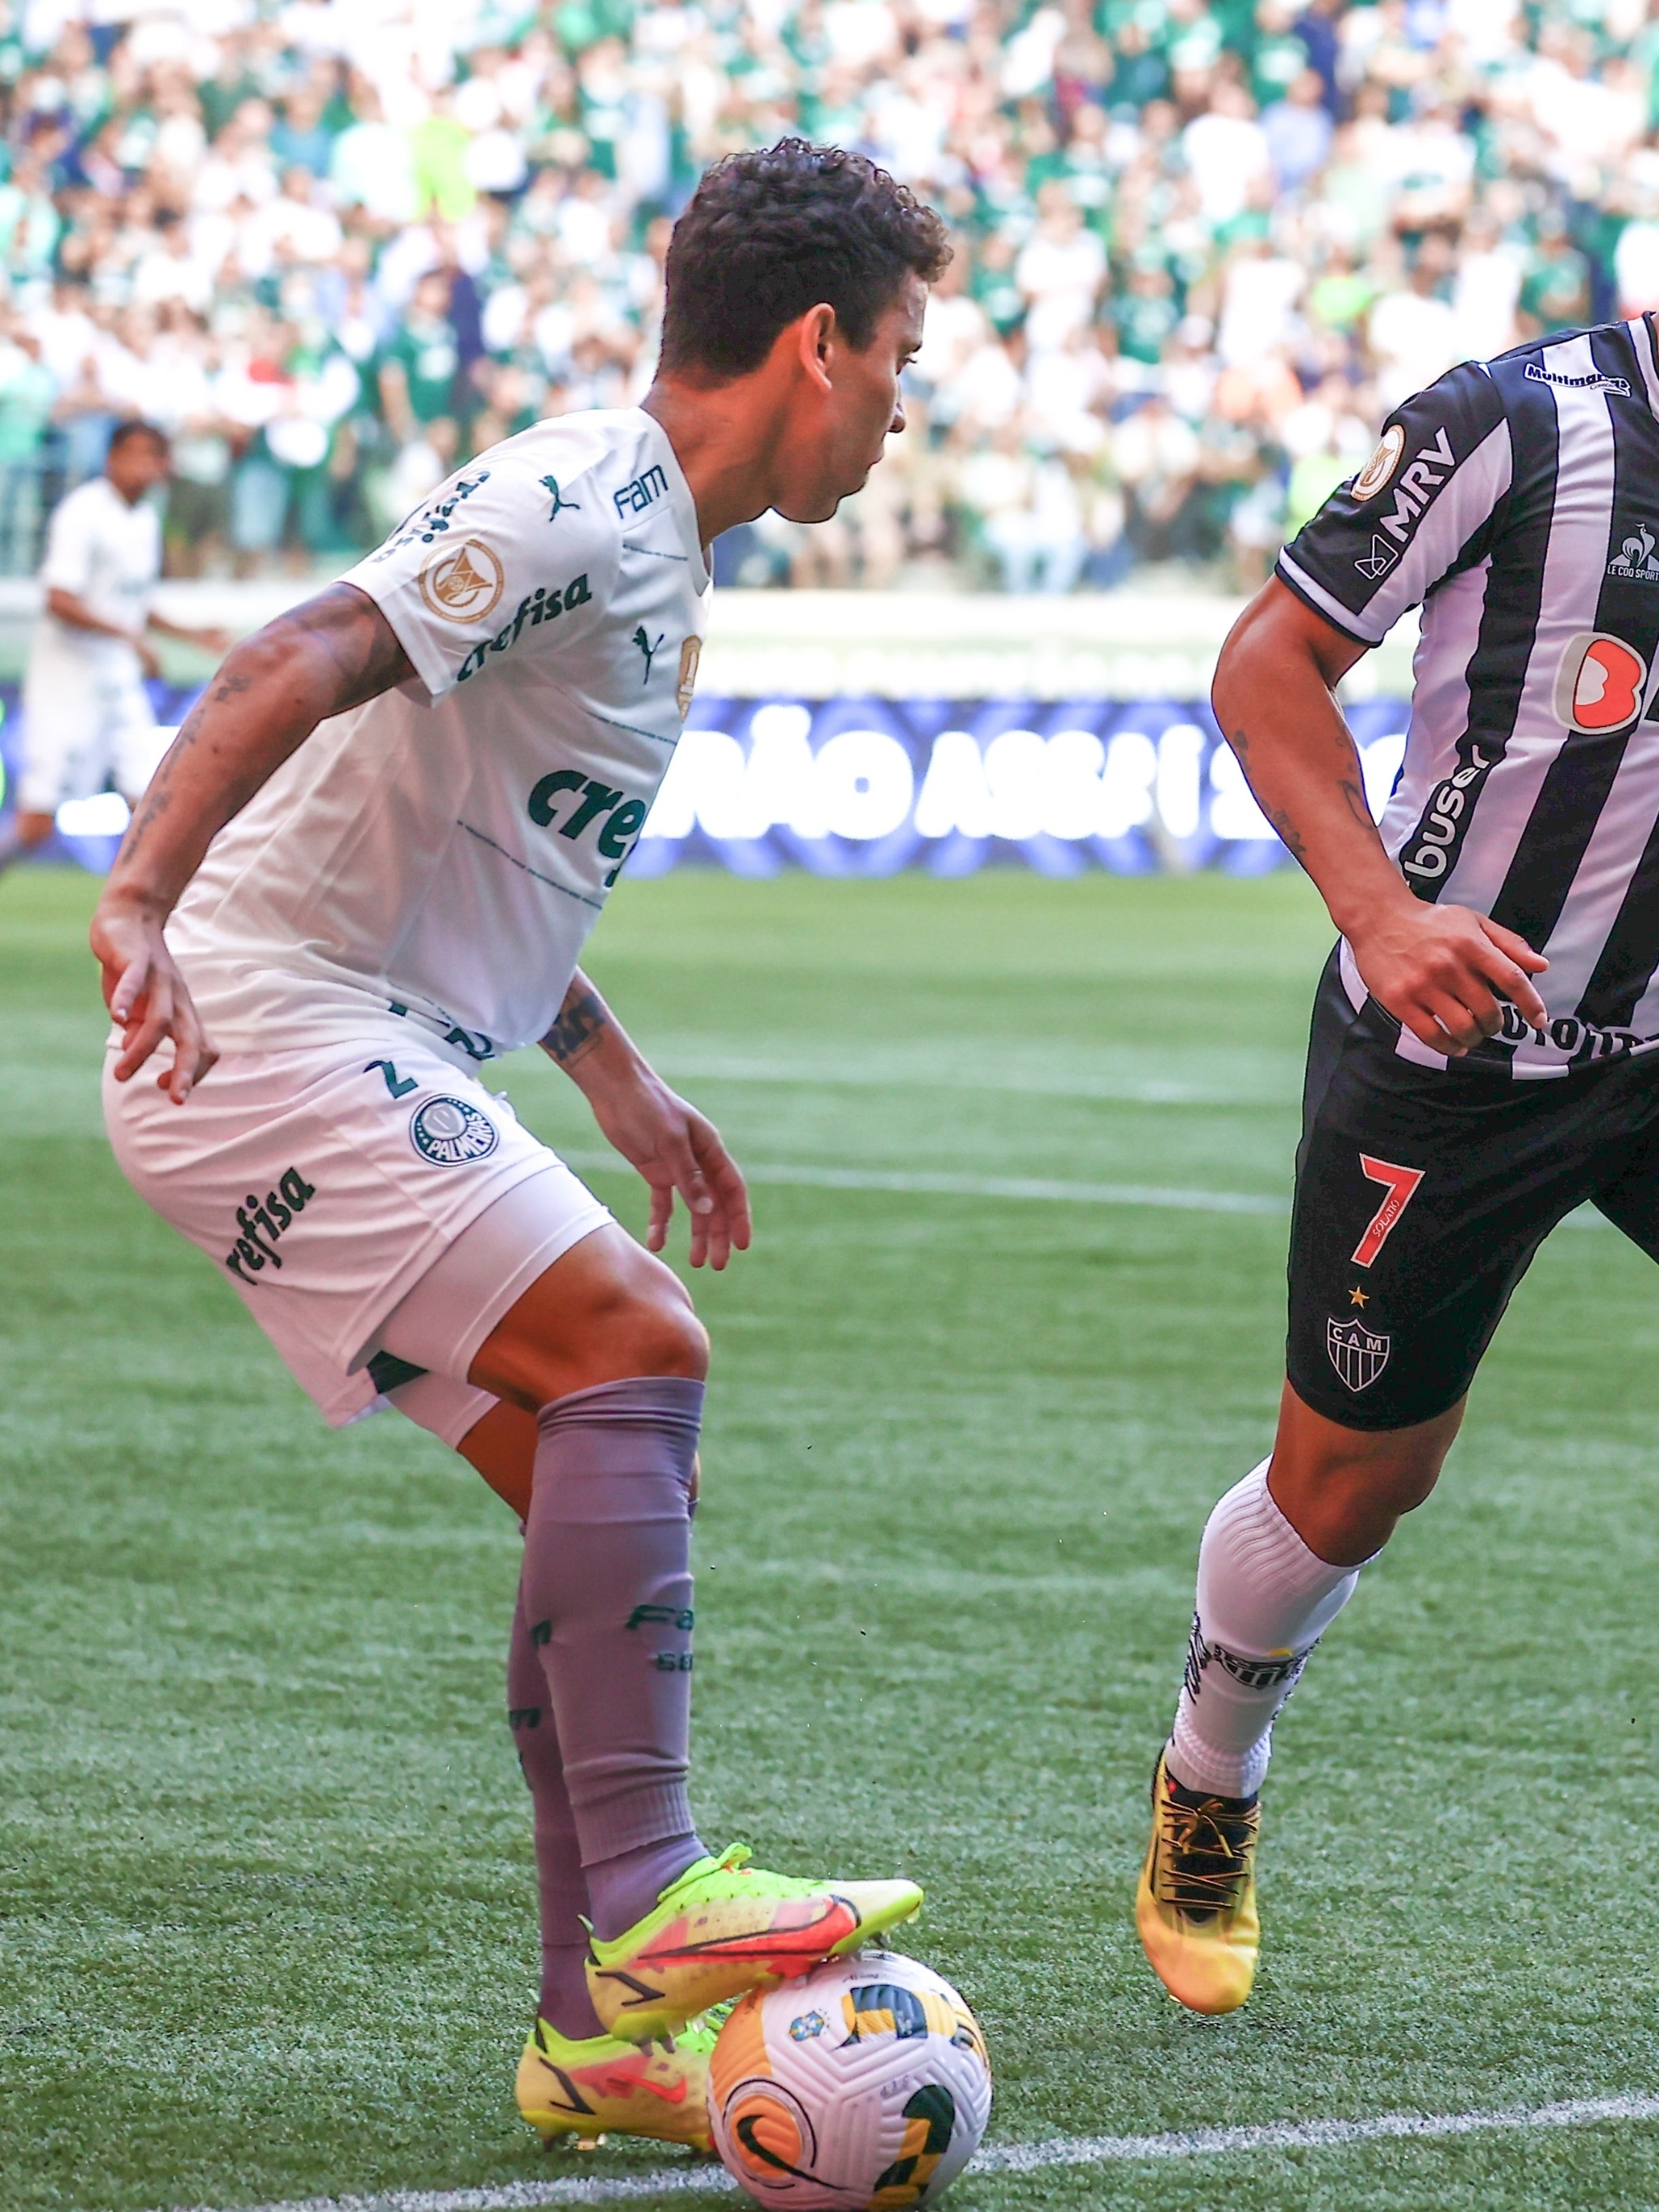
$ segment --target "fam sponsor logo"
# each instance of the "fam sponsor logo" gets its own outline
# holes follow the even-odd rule
[[[1400,475],[1394,487],[1394,504],[1390,513],[1378,514],[1369,555],[1355,560],[1357,572],[1372,580],[1378,579],[1400,556],[1435,495],[1455,471],[1458,464],[1444,425],[1440,426],[1432,444],[1422,447]],[[1392,476],[1395,461],[1379,470],[1388,437],[1355,483],[1354,496],[1373,496],[1385,487]],[[1358,492],[1359,483],[1378,471],[1372,489],[1363,495]],[[1398,434],[1402,452],[1405,431],[1397,424],[1389,435]]]
[[[423,601],[432,613],[447,621],[468,624],[488,618],[498,605],[505,587],[504,568],[497,554],[480,538],[469,537],[430,556],[419,572],[418,585]]]
[[[1642,708],[1648,677],[1647,663],[1626,641],[1606,632],[1579,632],[1567,639],[1558,668],[1553,696],[1555,716],[1571,730],[1580,734],[1601,734],[1621,730],[1635,720]]]
[[[1369,1388],[1382,1374],[1390,1357],[1391,1336],[1371,1329],[1358,1316],[1342,1320],[1332,1316],[1327,1322],[1327,1349],[1332,1365],[1346,1389],[1357,1395]]]
[[[489,1117],[470,1102],[447,1094],[426,1101],[410,1115],[410,1137],[418,1155],[437,1165],[457,1166],[479,1162],[491,1156],[499,1146],[500,1133]]]
[[[1415,849],[1401,860],[1403,872],[1426,882],[1437,879],[1448,871],[1449,849],[1455,843],[1470,800],[1470,787],[1496,763],[1484,756],[1478,746],[1472,746],[1473,759],[1436,789],[1416,837]]]
[[[1565,389],[1591,392],[1606,391],[1627,398],[1632,396],[1632,386],[1625,377],[1597,372],[1571,374],[1549,370],[1534,362],[1527,364],[1523,373],[1526,380]]]
[[[315,1189],[295,1167],[290,1167],[263,1199],[250,1192],[234,1215],[240,1233],[223,1263],[243,1280],[250,1281],[268,1266],[279,1269],[283,1264],[276,1248],[283,1235],[317,1194]]]
[[[490,471],[482,469],[472,478],[459,477],[444,498],[430,504],[409,519],[370,559],[375,563],[385,561],[403,546],[416,540],[430,544],[450,530],[452,518],[459,507],[489,480]]]
[[[1638,525],[1636,531],[1624,539],[1620,550],[1607,565],[1606,574],[1612,578],[1659,583],[1659,559],[1655,558],[1656,538],[1645,525]]]
[[[490,653],[501,654],[510,650],[526,628],[533,629],[590,602],[592,597],[586,572],[562,586],[542,586],[522,599],[514,617],[495,636],[473,647],[456,672],[457,682],[465,682],[479,671]]]
[[[529,817],[540,828],[552,828],[556,821],[559,836],[574,842],[593,829],[599,853],[617,864],[605,878],[607,887],[613,884],[650,811],[648,799],[626,797],[621,787],[611,787],[577,769],[559,769],[543,776],[532,789],[526,805]],[[562,822],[556,818],[568,796],[575,801]]]
[[[619,519],[643,512],[667,495],[668,483],[664,469],[658,464],[613,494],[613,504]]]

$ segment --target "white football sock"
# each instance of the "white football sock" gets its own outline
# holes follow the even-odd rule
[[[1292,1690],[1316,1644],[1352,1595],[1360,1570],[1324,1562],[1310,1549],[1274,1502],[1267,1488],[1266,1460],[1219,1500],[1205,1527],[1199,1558],[1196,1605],[1187,1669],[1167,1759],[1168,1771],[1182,1787],[1231,1797],[1250,1796],[1260,1788],[1269,1761],[1273,1721]]]

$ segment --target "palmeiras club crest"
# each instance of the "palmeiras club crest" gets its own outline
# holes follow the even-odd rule
[[[1364,1390],[1377,1379],[1387,1364],[1391,1347],[1390,1335],[1370,1329],[1359,1317],[1342,1320],[1328,1317],[1327,1340],[1328,1356],[1338,1376],[1346,1388],[1356,1394]]]

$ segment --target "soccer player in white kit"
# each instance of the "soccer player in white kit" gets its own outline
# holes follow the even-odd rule
[[[184,629],[154,613],[150,599],[161,574],[161,524],[151,495],[168,475],[169,449],[164,433],[145,422],[125,422],[112,433],[104,472],[70,492],[53,511],[41,574],[46,605],[34,629],[23,690],[24,753],[14,823],[0,840],[0,871],[51,836],[58,808],[66,800],[92,796],[111,781],[131,803],[137,799],[154,765],[155,719],[142,679],[159,672],[145,630],[185,639],[217,653],[226,642],[219,632]]]
[[[548,420],[468,463],[346,579],[234,649],[155,775],[112,873],[91,933],[114,1024],[104,1097],[114,1151],[137,1191],[220,1265],[301,1383],[337,1425],[386,1401],[459,1450],[526,1519],[525,1559],[509,1662],[508,1706],[535,1809],[544,1968],[538,2016],[518,2072],[520,2109],[546,2137],[627,2130],[707,2146],[708,2008],[861,1945],[918,1909],[914,1883],[793,1881],[703,1850],[686,1798],[693,1610],[688,1547],[708,1340],[679,1283],[659,1260],[677,1190],[691,1214],[690,1262],[720,1267],[750,1238],[744,1182],[710,1124],[657,1079],[576,965],[584,941],[635,843],[687,714],[708,614],[710,540],[770,507],[803,522],[830,516],[903,426],[898,378],[920,343],[927,289],[946,258],[939,217],[861,157],[789,140],[711,170],[677,227],[670,252],[661,368],[641,407]],[[535,1040],[578,1082],[605,1134],[652,1187],[647,1252],[487,1086],[490,1059]],[[131,1079],[167,1040],[173,1059],[152,1084]]]

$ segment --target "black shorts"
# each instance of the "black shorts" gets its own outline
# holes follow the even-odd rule
[[[1659,1054],[1596,1065],[1542,1079],[1425,1068],[1396,1054],[1397,1028],[1373,1003],[1355,1012],[1332,956],[1315,1001],[1290,1252],[1289,1381],[1304,1402],[1331,1420],[1358,1430],[1389,1431],[1433,1419],[1462,1399],[1513,1292],[1544,1238],[1565,1216],[1588,1200],[1652,1257],[1659,1259]]]

